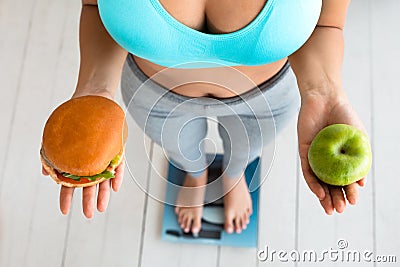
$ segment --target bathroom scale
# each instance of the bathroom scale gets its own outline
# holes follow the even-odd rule
[[[244,230],[240,234],[234,233],[229,234],[224,231],[224,211],[222,193],[221,184],[221,170],[223,154],[207,154],[208,168],[208,182],[205,195],[201,228],[200,232],[196,235],[190,232],[186,233],[181,229],[177,221],[177,216],[174,211],[173,203],[176,203],[176,197],[179,191],[179,187],[183,182],[186,173],[169,160],[168,167],[168,180],[166,190],[166,200],[164,206],[164,210],[162,226],[162,240],[171,242],[175,242],[197,244],[205,244],[229,246],[242,247],[257,247],[258,231],[258,215],[259,193],[260,167],[261,163],[259,157],[247,165],[245,172],[245,176],[249,189],[251,195],[253,212],[250,218],[250,222]]]

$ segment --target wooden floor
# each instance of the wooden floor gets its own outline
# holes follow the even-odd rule
[[[400,100],[399,71],[400,53],[400,2],[396,0],[354,0],[351,5],[346,28],[346,51],[343,74],[345,87],[350,99],[369,131],[373,147],[374,163],[365,188],[361,190],[359,205],[348,207],[344,213],[326,217],[316,199],[307,188],[299,168],[296,144],[296,123],[294,119],[277,139],[275,161],[261,192],[259,241],[257,250],[213,246],[173,244],[160,241],[162,204],[142,191],[142,187],[154,195],[163,195],[165,188],[158,184],[158,178],[166,173],[166,161],[160,148],[148,139],[143,140],[143,134],[130,118],[130,136],[127,147],[127,157],[132,176],[127,170],[121,192],[113,194],[107,212],[95,214],[94,219],[88,220],[83,217],[80,204],[81,198],[79,190],[75,196],[72,212],[67,217],[60,214],[58,207],[58,186],[48,178],[41,176],[39,154],[42,129],[49,114],[56,106],[70,97],[75,85],[78,68],[78,23],[81,1],[65,0],[0,0],[0,87],[2,98],[0,106],[1,121],[0,142],[0,267],[33,266],[167,266],[304,266],[315,265],[308,262],[258,262],[257,251],[268,245],[269,249],[291,251],[337,249],[338,239],[345,239],[353,250],[370,250],[379,255],[397,255],[397,262],[386,266],[399,266],[400,256],[400,193],[400,141],[399,104]],[[348,263],[325,261],[320,266],[384,266],[374,262]],[[210,136],[216,136],[215,124],[211,127]],[[271,146],[265,148],[265,154],[273,151]],[[120,94],[116,100],[122,104]],[[267,166],[261,171],[266,174]]]

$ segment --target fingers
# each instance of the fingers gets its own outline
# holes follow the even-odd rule
[[[360,184],[357,182],[344,187],[345,192],[348,202],[352,205],[356,204],[356,203],[358,200],[358,191],[357,184]]]
[[[346,205],[346,199],[348,200],[349,204],[354,205],[357,203],[359,195],[357,185],[360,183],[356,182],[344,187],[325,185],[324,183],[324,189],[325,187],[327,197],[324,200],[320,201],[325,211],[329,215],[331,215],[335,209],[338,213],[342,213],[345,209]]]
[[[364,187],[366,183],[366,181],[365,177],[357,181],[357,184],[362,187]]]
[[[323,200],[326,196],[326,191],[321,184],[312,171],[307,160],[302,158],[301,163],[302,169],[305,180],[311,191],[321,200]]]
[[[311,190],[320,200],[322,206],[327,214],[332,215],[335,209],[339,213],[343,212],[346,206],[346,201],[343,189],[350,204],[354,205],[357,201],[358,197],[358,191],[356,185],[364,186],[365,182],[365,178],[363,178],[357,182],[343,188],[341,187],[335,187],[320,183],[313,173],[307,161],[302,160],[302,164],[303,174],[306,181],[308,185]],[[323,189],[324,193],[319,190]]]
[[[61,214],[67,215],[69,212],[71,206],[74,189],[69,187],[61,186],[60,193],[60,197],[59,195],[60,201],[60,211],[63,213]]]
[[[117,192],[119,189],[122,183],[124,170],[125,162],[124,158],[116,169],[115,178],[112,179],[112,187],[114,192]]]
[[[343,192],[342,187],[332,187],[334,186],[330,187],[330,192],[332,197],[333,203],[333,205],[335,209],[338,213],[342,213],[344,211],[346,204],[346,203]]]
[[[123,177],[124,167],[124,159],[116,169],[115,178],[103,182],[99,184],[99,189],[97,199],[97,208],[99,212],[104,212],[108,205],[110,197],[111,189],[111,184],[114,191],[118,191],[121,185]],[[94,213],[94,206],[96,198],[96,185],[93,186],[82,188],[82,206],[84,215],[89,219],[93,217]],[[69,187],[61,186],[60,193],[60,208],[61,212],[65,215],[69,213],[72,201],[74,189]],[[49,175],[47,171],[46,171],[42,165],[42,175]]]
[[[124,161],[122,161],[120,165],[116,168],[115,178],[101,182],[99,185],[99,188],[97,200],[97,208],[99,212],[104,212],[107,208],[109,202],[111,190],[111,185],[115,192],[118,191],[121,185],[123,177],[124,165]],[[82,203],[84,215],[88,218],[92,218],[94,213],[94,204],[96,192],[96,186],[92,186],[90,187],[83,188],[83,196]]]
[[[42,174],[46,176],[50,175],[49,174],[45,169],[42,164]]]
[[[332,198],[330,194],[330,192],[328,186],[325,184],[322,185],[322,186],[325,193],[325,198],[321,200],[320,201],[320,202],[326,213],[326,214],[330,215],[333,214],[334,208]]]
[[[110,188],[111,188],[110,184],[110,180],[105,180],[99,184],[99,189],[98,193],[97,206],[98,211],[103,212],[105,211],[108,205],[110,197]]]
[[[84,215],[89,219],[93,217],[94,211],[94,206],[96,190],[96,185],[92,185],[94,186],[85,187],[83,188],[82,193],[82,204]]]

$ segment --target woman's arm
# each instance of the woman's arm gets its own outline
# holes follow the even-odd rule
[[[80,67],[78,81],[75,92],[72,97],[76,97],[86,95],[99,95],[113,99],[120,79],[123,65],[127,55],[127,51],[120,47],[109,35],[101,22],[97,6],[97,0],[83,0],[80,23],[80,31],[79,35],[80,43]],[[95,204],[97,201],[97,209],[101,212],[105,210],[109,202],[111,187],[117,192],[122,182],[124,167],[123,161],[116,169],[115,178],[103,182],[98,185],[98,192],[96,201],[96,186],[84,187],[82,193],[82,205],[85,216],[89,218],[93,217]],[[60,209],[63,214],[67,214],[70,209],[74,188],[70,188],[62,186],[60,192]],[[47,175],[45,171],[42,172]]]
[[[341,74],[344,46],[343,29],[349,0],[323,0],[322,8],[320,18],[313,33],[306,43],[298,50],[289,57],[290,64],[296,76],[300,91],[301,96],[307,93],[313,93],[343,96]]]
[[[78,81],[74,97],[82,95],[93,94],[101,94],[113,98],[120,79],[123,65],[127,55],[127,51],[120,47],[110,36],[103,25],[100,18],[96,0],[83,0],[80,22],[80,30],[79,34],[80,44],[80,65]]]
[[[288,58],[296,76],[301,96],[301,107],[298,120],[298,140],[302,171],[305,179],[310,189],[319,199],[323,208],[327,214],[332,214],[334,210],[341,213],[346,206],[345,196],[350,204],[356,204],[358,197],[357,185],[364,186],[364,179],[344,187],[338,187],[330,186],[319,181],[313,173],[310,167],[307,156],[309,147],[316,134],[326,126],[336,123],[343,123],[351,125],[365,131],[362,123],[348,101],[342,86],[342,80],[341,76],[344,46],[343,37],[343,28],[349,0],[324,0],[320,18],[317,26],[308,41],[297,51]]]

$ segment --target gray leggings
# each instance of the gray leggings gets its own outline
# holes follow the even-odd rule
[[[223,141],[224,157],[222,168],[225,176],[237,178],[241,175],[247,165],[261,155],[263,146],[274,140],[276,134],[298,110],[300,101],[295,77],[288,63],[274,76],[269,80],[238,96],[223,98],[200,97],[196,98],[181,95],[173,92],[157,83],[155,78],[149,79],[137,66],[131,55],[129,55],[123,69],[121,85],[123,99],[135,121],[151,139],[161,146],[170,161],[194,177],[199,177],[207,167],[206,155],[204,149],[204,142],[207,132],[207,118],[217,117],[218,123],[218,132]],[[239,72],[231,68],[239,76],[246,77]]]

